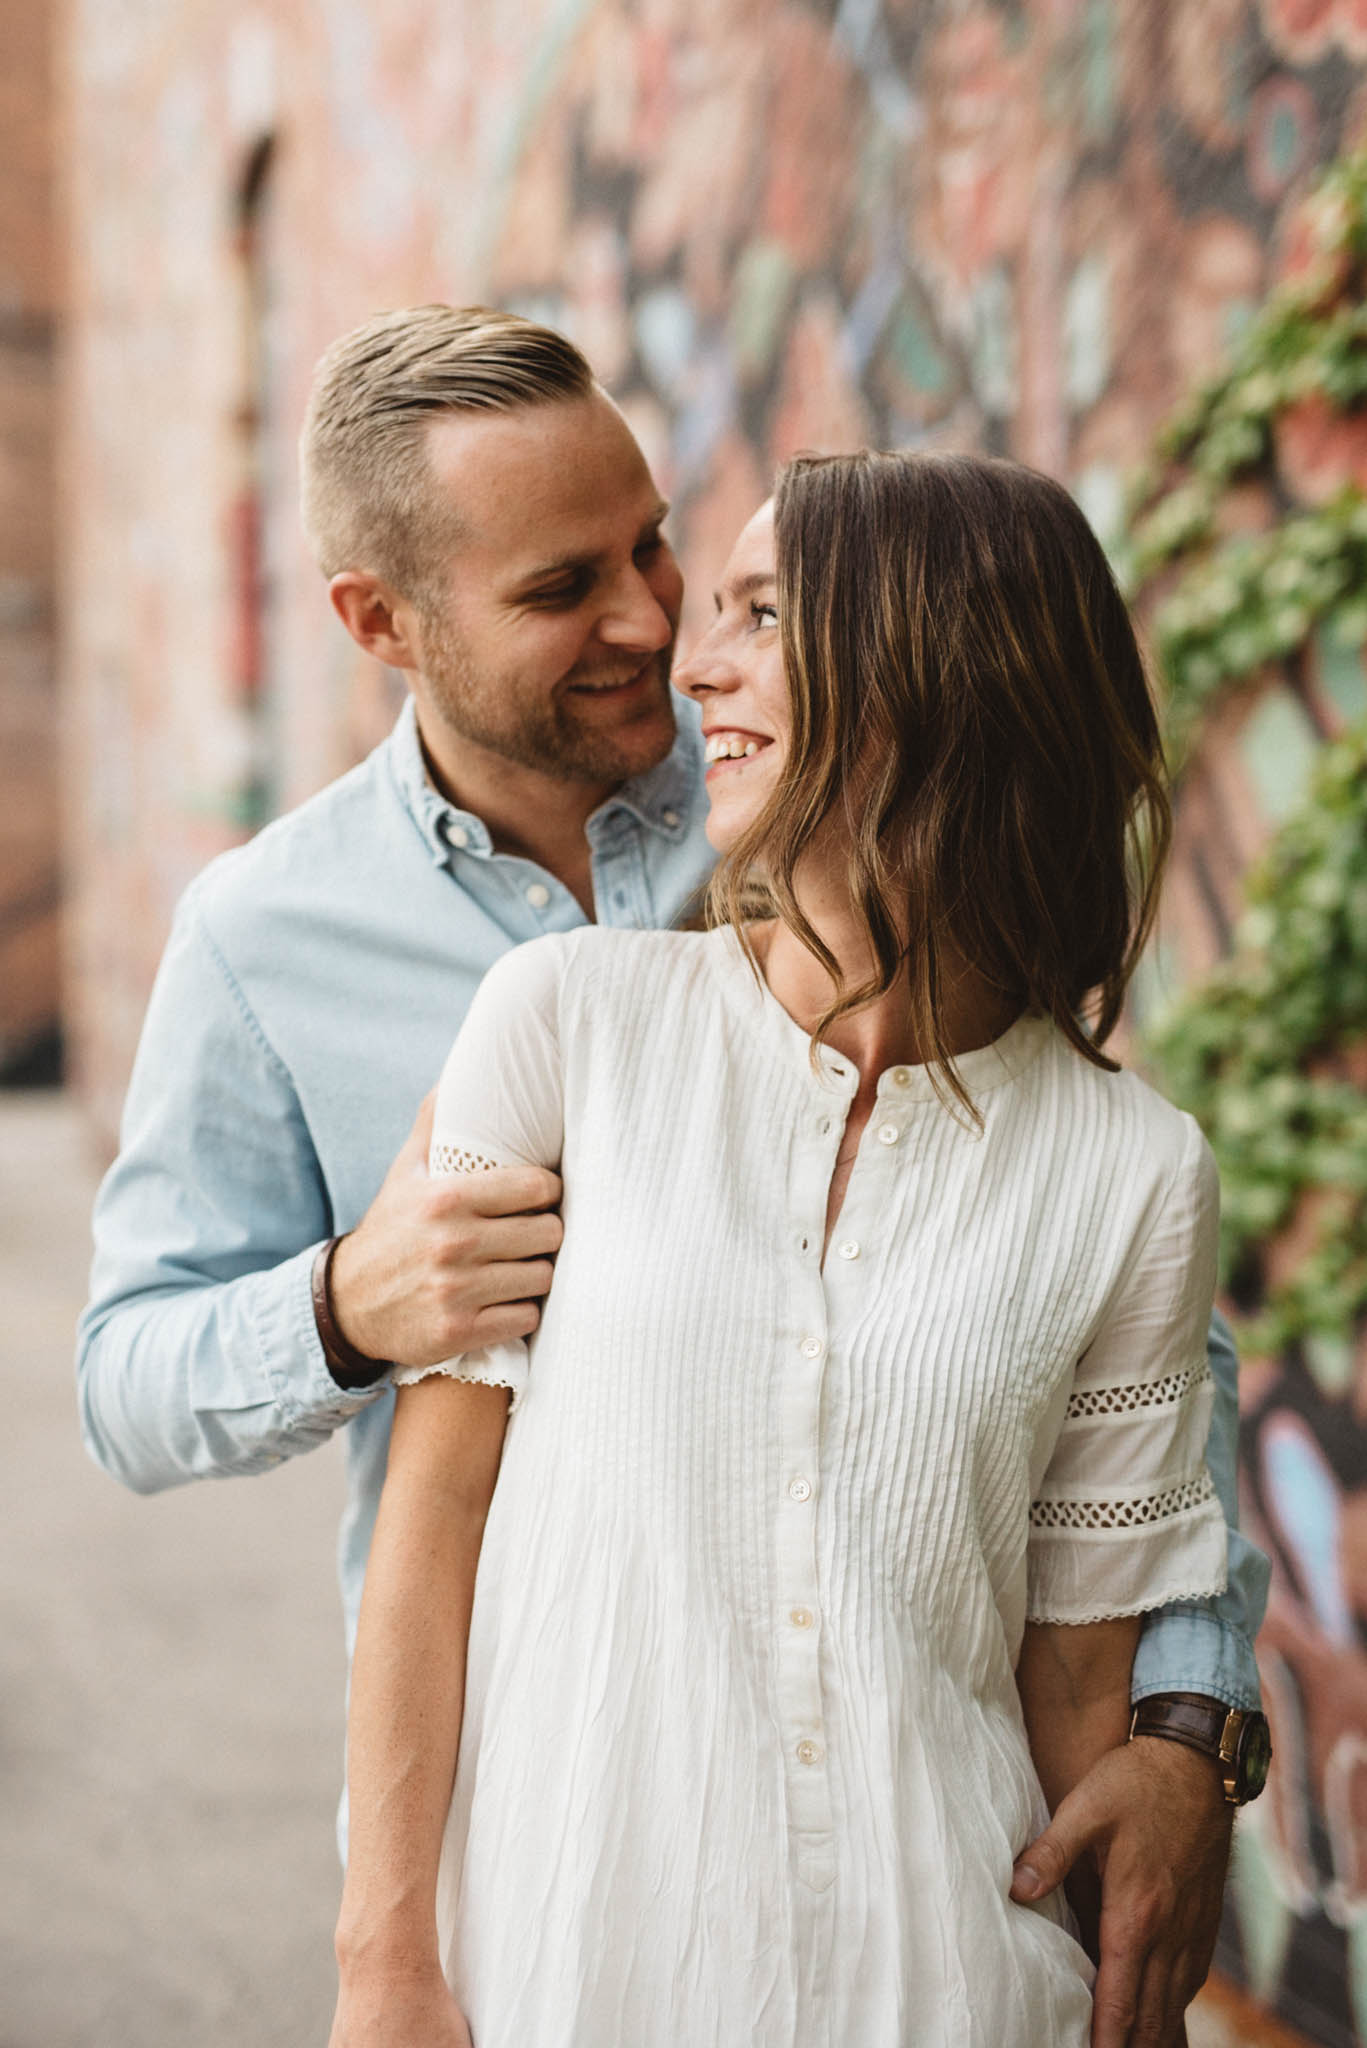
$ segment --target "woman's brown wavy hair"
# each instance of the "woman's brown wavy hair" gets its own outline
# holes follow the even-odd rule
[[[945,1041],[945,943],[1021,1008],[1050,1017],[1081,1056],[1112,1071],[1117,1064],[1100,1049],[1120,1015],[1125,988],[1150,929],[1172,828],[1160,734],[1142,655],[1105,556],[1080,509],[1056,481],[1013,462],[967,455],[866,453],[798,457],[779,472],[775,509],[779,629],[792,710],[792,744],[779,782],[763,812],[721,863],[711,889],[712,912],[744,931],[758,877],[775,912],[836,980],[837,996],[814,1031],[819,1040],[838,1018],[905,982],[916,1036],[943,1087],[974,1115]],[[793,882],[800,858],[820,825],[842,813],[850,844],[850,889],[878,965],[861,986],[841,986],[835,960],[799,907]]]

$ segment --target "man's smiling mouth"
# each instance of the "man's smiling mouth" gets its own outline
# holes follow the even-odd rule
[[[655,661],[646,661],[639,669],[624,677],[606,680],[573,682],[567,686],[568,693],[606,697],[624,694],[652,678],[655,668]]]

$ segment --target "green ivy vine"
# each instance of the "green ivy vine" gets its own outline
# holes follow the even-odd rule
[[[1232,956],[1150,1029],[1145,1043],[1175,1098],[1201,1121],[1221,1167],[1224,1279],[1237,1305],[1262,1311],[1252,1336],[1257,1349],[1274,1352],[1303,1337],[1346,1340],[1367,1308],[1367,1053],[1367,731],[1325,748],[1305,807],[1279,834],[1246,886],[1247,903]],[[1266,1241],[1305,1221],[1303,1252],[1278,1286],[1265,1290],[1260,1274]]]
[[[1344,1360],[1367,1310],[1367,723],[1323,749],[1306,801],[1282,828],[1246,884],[1246,907],[1230,958],[1147,1026],[1144,1048],[1170,1093],[1202,1122],[1221,1168],[1224,1282],[1235,1304],[1249,1319],[1246,1342],[1269,1355],[1298,1344],[1313,1361]],[[1224,373],[1201,388],[1159,440],[1156,465],[1133,493],[1126,562],[1166,684],[1173,757],[1181,763],[1214,702],[1284,663],[1293,673],[1317,633],[1359,649],[1367,640],[1367,495],[1351,486],[1311,511],[1282,510],[1263,531],[1225,533],[1222,522],[1231,491],[1254,481],[1276,506],[1274,428],[1282,410],[1310,397],[1343,415],[1367,401],[1367,151],[1328,171],[1306,210],[1311,258],[1299,278],[1276,293],[1250,324]]]

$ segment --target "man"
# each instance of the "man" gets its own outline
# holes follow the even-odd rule
[[[350,1495],[341,1544],[349,1640],[387,1451],[387,1366],[426,1363],[534,1328],[559,1237],[554,1176],[510,1171],[428,1181],[425,1114],[408,1130],[483,973],[511,944],[585,921],[669,925],[692,903],[709,867],[697,732],[676,730],[667,677],[683,585],[661,526],[666,511],[627,425],[564,338],[508,315],[430,307],[380,317],[334,345],[318,368],[303,439],[304,515],[338,615],[361,647],[409,676],[413,696],[392,737],[358,769],[209,868],[185,895],[157,980],[128,1098],[122,1150],[98,1200],[94,1276],[78,1354],[83,1424],[94,1457],[128,1485],[148,1492],[192,1477],[259,1471],[346,1428]],[[1215,1729],[1257,1703],[1250,1639],[1262,1606],[1262,1562],[1231,1532],[1231,1594],[1150,1618],[1134,1675],[1156,1733],[1104,1758],[1022,1860],[1017,1896],[1052,1888],[1086,1847],[1104,1875],[1096,2048],[1180,2039],[1180,2011],[1208,1963],[1230,1830],[1220,1766],[1181,1742],[1210,1743],[1200,1710],[1166,1704],[1169,1694],[1196,1695]],[[1232,1521],[1232,1355],[1216,1349],[1225,1397],[1214,1461]]]

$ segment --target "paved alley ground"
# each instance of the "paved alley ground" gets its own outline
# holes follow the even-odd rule
[[[78,1442],[71,1366],[72,1326],[84,1293],[93,1170],[74,1111],[57,1095],[0,1094],[0,1513],[0,2048],[324,2048],[331,2007],[331,1929],[339,1887],[332,1819],[342,1766],[343,1648],[332,1552],[343,1487],[337,1445],[256,1479],[202,1485],[143,1500],[125,1492],[91,1464]]]

